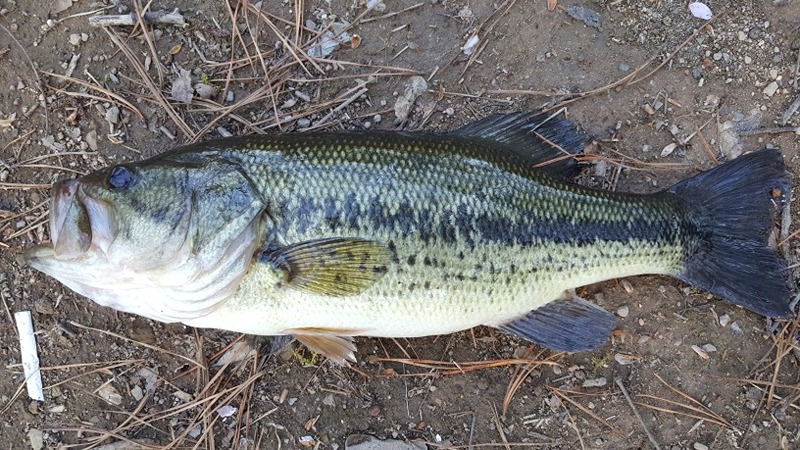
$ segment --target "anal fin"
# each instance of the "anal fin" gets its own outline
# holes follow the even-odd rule
[[[321,328],[299,328],[284,331],[291,334],[301,343],[311,350],[322,355],[336,363],[343,366],[347,366],[351,362],[356,362],[355,353],[357,349],[353,341],[353,337],[346,334],[352,334],[353,330],[344,330]]]
[[[599,347],[606,342],[615,326],[616,320],[614,315],[596,305],[576,296],[558,299],[528,313],[524,316],[511,322],[502,325],[497,328],[553,350],[572,352],[585,351]]]

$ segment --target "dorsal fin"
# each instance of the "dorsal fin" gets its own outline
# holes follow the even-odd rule
[[[476,137],[493,141],[503,145],[498,147],[508,150],[535,166],[539,166],[552,177],[564,178],[575,174],[579,168],[574,156],[582,151],[589,139],[587,135],[579,130],[575,124],[568,120],[552,117],[552,114],[533,111],[494,115],[455,130],[451,134],[468,137]]]

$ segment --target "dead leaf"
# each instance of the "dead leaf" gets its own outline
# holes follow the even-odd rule
[[[188,104],[191,104],[194,93],[194,88],[193,88],[189,71],[184,69],[180,69],[180,74],[178,78],[173,81],[171,92],[171,97],[175,100]]]
[[[558,1],[556,0],[547,0],[547,7],[548,11],[553,11],[556,9]]]

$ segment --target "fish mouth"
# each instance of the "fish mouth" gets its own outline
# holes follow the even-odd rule
[[[50,203],[50,213],[49,222],[51,238],[51,244],[34,247],[25,252],[25,259],[29,261],[49,257],[59,260],[68,260],[75,259],[85,254],[91,249],[97,249],[106,254],[116,235],[117,228],[112,209],[107,202],[95,199],[85,193],[78,179],[58,181],[53,186],[53,191]]]

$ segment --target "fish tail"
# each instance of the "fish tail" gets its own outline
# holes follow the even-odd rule
[[[791,186],[787,176],[782,154],[778,150],[770,149],[747,154],[675,185],[667,190],[683,199],[689,210],[689,219],[696,231],[687,245],[684,269],[677,277],[682,280],[759,314],[770,317],[785,318],[791,316],[787,264],[768,243],[774,220],[782,205],[789,199]]]

